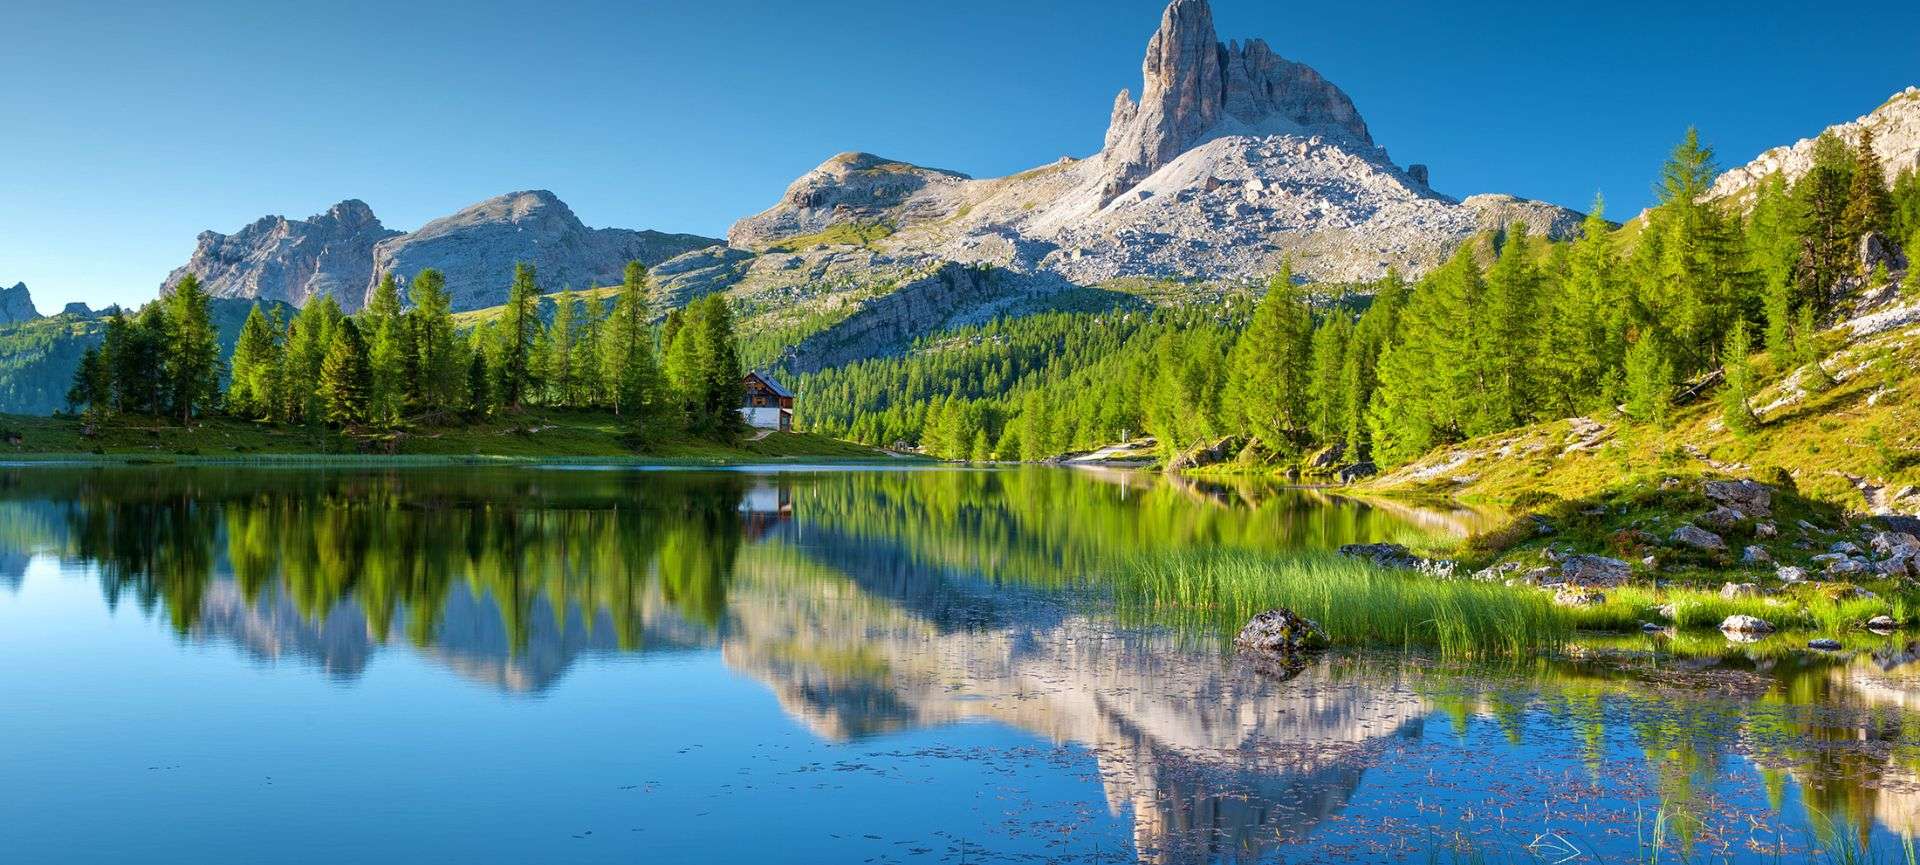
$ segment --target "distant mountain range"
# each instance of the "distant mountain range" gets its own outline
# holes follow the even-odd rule
[[[457,311],[504,303],[514,261],[535,263],[546,291],[613,285],[630,259],[652,266],[657,307],[677,307],[712,292],[728,292],[750,334],[785,347],[779,357],[754,358],[803,371],[901,351],[919,336],[1001,315],[1166,303],[1165,285],[1181,286],[1177,302],[1203,300],[1272,275],[1286,259],[1307,279],[1342,282],[1370,280],[1392,269],[1417,277],[1476,233],[1523,224],[1557,238],[1575,231],[1583,214],[1550,204],[1490,193],[1458,199],[1437,192],[1426,166],[1393,162],[1347,94],[1310,67],[1279,56],[1262,40],[1222,43],[1207,0],[1173,0],[1148,44],[1139,96],[1125,90],[1116,98],[1102,151],[989,180],[859,152],[838,154],[794,182],[771,208],[736,222],[726,239],[586,226],[550,191],[517,192],[492,198],[408,233],[384,227],[367,204],[351,199],[305,221],[268,216],[231,234],[202,233],[191,259],[166,277],[162,292],[192,272],[219,298],[273,300],[297,306],[327,295],[354,311],[385,272],[408,279],[428,266],[445,271]],[[1849,141],[1870,126],[1889,173],[1920,163],[1920,90],[1909,89],[1871,114],[1832,130]],[[1738,197],[1772,171],[1803,172],[1810,160],[1810,140],[1769,152],[1720,178],[1714,194]],[[0,330],[35,313],[21,286],[0,293]],[[0,378],[7,376],[7,341],[0,337]],[[0,411],[21,409],[0,395]]]

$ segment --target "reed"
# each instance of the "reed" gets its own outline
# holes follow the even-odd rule
[[[1228,639],[1254,614],[1281,606],[1318,622],[1336,645],[1428,649],[1449,657],[1515,656],[1562,646],[1571,634],[1571,623],[1543,593],[1463,580],[1443,580],[1385,569],[1327,553],[1276,555],[1232,551],[1171,553],[1146,558],[1121,571],[1114,589],[1119,610],[1163,623],[1205,629]]]

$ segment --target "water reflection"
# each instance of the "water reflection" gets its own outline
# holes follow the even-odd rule
[[[585,658],[710,650],[772,692],[788,715],[820,739],[851,742],[967,721],[991,721],[1090,751],[1109,812],[1131,820],[1134,854],[1152,862],[1266,861],[1297,856],[1391,857],[1443,844],[1497,855],[1519,851],[1536,833],[1472,818],[1509,807],[1541,824],[1656,807],[1682,849],[1719,858],[1802,853],[1822,840],[1792,827],[1827,827],[1867,845],[1920,826],[1920,762],[1915,753],[1920,647],[1892,643],[1849,658],[1819,658],[1756,647],[1701,646],[1680,656],[1637,637],[1517,669],[1446,668],[1414,656],[1338,656],[1280,677],[1170,630],[1119,628],[1097,603],[1098,575],[1135,553],[1197,545],[1297,550],[1458,529],[1480,518],[1252,485],[1170,483],[1134,474],[950,471],[765,475],[487,470],[450,472],[146,471],[16,470],[0,475],[0,585],[18,591],[32,556],[58,556],[65,570],[97,580],[107,606],[134,605],[190,643],[229,645],[260,661],[294,661],[352,681],[382,652],[401,647],[469,681],[523,696],[551,691]],[[1633,852],[1639,842],[1616,822],[1595,846]],[[1735,833],[1728,825],[1793,812],[1805,819]],[[1496,764],[1536,775],[1489,786],[1480,774]]]

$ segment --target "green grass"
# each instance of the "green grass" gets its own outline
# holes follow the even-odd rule
[[[126,418],[99,425],[94,436],[84,436],[78,418],[0,415],[0,458],[104,459],[117,461],[168,458],[232,461],[342,460],[451,461],[476,458],[533,460],[548,459],[744,463],[774,461],[871,461],[896,459],[872,448],[812,434],[777,434],[729,445],[680,435],[659,438],[634,445],[621,418],[603,411],[531,410],[458,427],[420,428],[389,435],[353,436],[330,430],[276,425],[209,417],[188,428],[171,419]]]
[[[1860,629],[1864,622],[1878,615],[1888,615],[1900,621],[1907,621],[1907,602],[1901,598],[1863,598],[1835,599],[1817,587],[1807,586],[1770,597],[1724,599],[1714,590],[1686,588],[1656,590],[1638,587],[1626,587],[1608,591],[1606,603],[1592,607],[1570,609],[1567,614],[1581,629],[1626,631],[1637,630],[1643,621],[1663,622],[1656,608],[1669,603],[1674,607],[1673,625],[1680,630],[1715,630],[1728,616],[1747,615],[1766,620],[1780,630],[1815,631],[1832,637]]]
[[[893,224],[886,222],[844,222],[832,225],[819,232],[785,239],[768,248],[768,252],[795,252],[810,249],[816,246],[850,245],[860,247],[867,247],[894,234],[897,230]]]
[[[1280,606],[1319,622],[1335,645],[1435,650],[1447,657],[1515,656],[1560,647],[1572,634],[1571,622],[1543,593],[1465,580],[1442,580],[1382,569],[1363,562],[1326,553],[1279,556],[1240,552],[1176,553],[1144,560],[1120,572],[1114,592],[1121,611],[1147,615],[1151,620],[1210,631],[1228,639],[1254,614]]]

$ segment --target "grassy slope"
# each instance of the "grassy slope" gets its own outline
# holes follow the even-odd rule
[[[579,459],[749,462],[815,460],[890,460],[894,458],[871,448],[809,434],[778,434],[732,446],[686,438],[660,440],[635,451],[625,443],[620,419],[608,413],[538,410],[467,427],[417,431],[391,440],[395,453],[405,456],[436,457],[572,458]],[[78,419],[0,415],[0,454],[18,457],[72,455],[119,457],[190,456],[213,459],[308,455],[385,455],[389,440],[345,436],[336,432],[212,418],[189,430],[172,421],[132,418],[102,427],[94,438],[84,437]]]
[[[1706,474],[1765,477],[1784,469],[1802,495],[1856,511],[1875,511],[1886,494],[1920,483],[1920,326],[1912,326],[1856,342],[1830,354],[1823,365],[1839,383],[1811,394],[1797,385],[1804,375],[1773,369],[1764,354],[1754,358],[1765,385],[1752,404],[1761,411],[1762,427],[1751,436],[1740,437],[1722,428],[1719,405],[1711,398],[1679,409],[1669,431],[1637,427],[1616,417],[1597,418],[1598,430],[1566,420],[1535,425],[1445,448],[1367,483],[1366,488],[1380,492],[1446,495],[1473,503],[1510,504],[1543,492],[1568,500],[1594,496],[1629,479],[1654,475],[1684,478]]]

